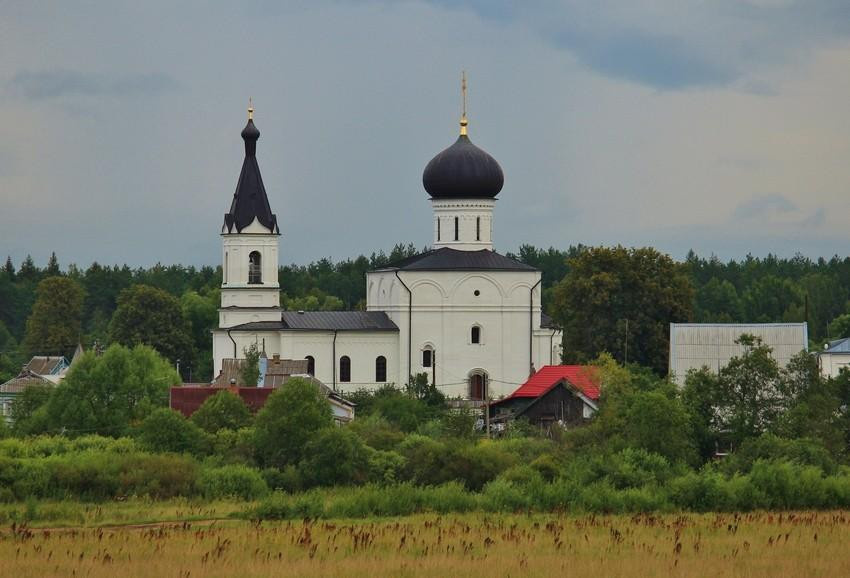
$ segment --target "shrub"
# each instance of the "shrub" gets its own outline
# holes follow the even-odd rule
[[[331,486],[365,482],[369,475],[369,458],[364,444],[355,434],[346,428],[329,428],[318,432],[305,448],[303,461],[299,465],[301,479],[309,486]]]
[[[529,493],[525,491],[518,485],[510,481],[500,478],[488,483],[484,488],[483,493],[483,504],[484,508],[492,511],[503,512],[513,512],[528,508],[532,505]]]
[[[804,465],[812,465],[821,468],[825,473],[830,474],[836,471],[837,465],[829,452],[820,441],[810,438],[803,438],[790,440],[781,438],[771,434],[765,434],[755,438],[746,439],[734,453],[721,463],[722,470],[729,474],[737,472],[746,473],[750,471],[757,460],[785,460]]]
[[[293,493],[302,490],[304,485],[297,467],[293,465],[287,465],[283,469],[271,468],[265,468],[261,473],[268,487],[275,491],[283,491]]]
[[[185,419],[179,412],[166,408],[161,408],[151,413],[138,428],[138,438],[142,445],[151,451],[162,452],[189,453],[199,455],[207,452],[209,445],[208,441],[202,430],[193,423]]]
[[[255,469],[240,465],[230,465],[217,468],[202,470],[197,481],[197,486],[200,492],[208,499],[234,497],[251,500],[265,496],[268,492],[268,487],[262,475]]]
[[[672,472],[670,464],[665,457],[639,449],[627,448],[615,454],[602,457],[602,468],[606,473],[606,477],[615,488],[638,488],[648,484],[664,483],[668,480]]]
[[[383,417],[377,414],[373,414],[361,418],[359,417],[350,423],[347,427],[361,438],[366,444],[375,449],[380,450],[391,450],[397,447],[404,439],[404,434],[399,430],[393,426]]]
[[[516,456],[505,451],[499,444],[485,440],[473,445],[463,446],[452,451],[446,456],[445,471],[447,478],[462,481],[468,490],[479,491],[489,482],[493,480],[502,472],[519,461]]]
[[[206,399],[197,411],[191,416],[190,421],[208,433],[215,433],[222,429],[235,430],[248,426],[251,420],[251,413],[244,401],[237,395],[227,390],[223,390]]]
[[[399,481],[406,461],[404,457],[398,453],[393,451],[383,451],[377,450],[367,447],[368,465],[368,476],[370,482],[381,484],[387,484],[394,483]]]
[[[416,434],[411,434],[399,445],[398,452],[404,457],[405,462],[402,472],[404,479],[422,485],[436,485],[452,479],[446,477],[445,462],[448,448],[443,442],[427,437]]]

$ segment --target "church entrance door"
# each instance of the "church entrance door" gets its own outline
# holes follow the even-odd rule
[[[473,373],[469,379],[469,398],[472,400],[484,400],[486,395],[487,383],[487,378],[486,374],[480,373]]]

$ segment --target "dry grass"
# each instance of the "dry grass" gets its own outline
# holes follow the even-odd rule
[[[247,522],[169,523],[151,527],[99,528],[63,530],[8,528],[0,535],[0,575],[17,577],[72,576],[108,577],[121,576],[369,576],[554,576],[850,576],[850,558],[846,551],[850,513],[841,511],[728,515],[599,516],[517,515],[414,516],[395,520],[363,521],[312,521],[252,524]]]

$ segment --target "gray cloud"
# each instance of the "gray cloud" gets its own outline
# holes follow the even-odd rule
[[[741,220],[758,218],[771,214],[796,212],[799,207],[782,194],[768,194],[755,197],[741,203],[734,209],[733,214],[735,218]]]
[[[748,78],[760,67],[799,56],[815,47],[826,45],[850,34],[850,3],[845,0],[810,0],[806,2],[761,0],[716,0],[712,2],[681,0],[623,3],[616,0],[589,2],[578,0],[539,0],[518,4],[502,0],[430,0],[437,5],[472,11],[482,17],[504,24],[517,24],[529,28],[546,40],[571,52],[586,66],[605,75],[662,89],[680,89],[707,86],[724,86],[743,80],[743,90],[767,94],[775,89],[767,83]]]
[[[172,90],[177,87],[177,82],[170,76],[160,73],[115,76],[87,73],[69,70],[51,70],[37,72],[19,71],[9,80],[8,87],[13,93],[34,100],[47,100],[70,96],[80,96],[87,97],[106,96],[117,97],[150,95]]]

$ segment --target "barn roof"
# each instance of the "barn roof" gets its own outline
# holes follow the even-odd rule
[[[573,365],[547,365],[540,369],[515,391],[504,400],[520,398],[538,398],[560,383],[566,381],[591,400],[597,401],[600,395],[599,384],[599,377],[595,369],[591,366]]]

